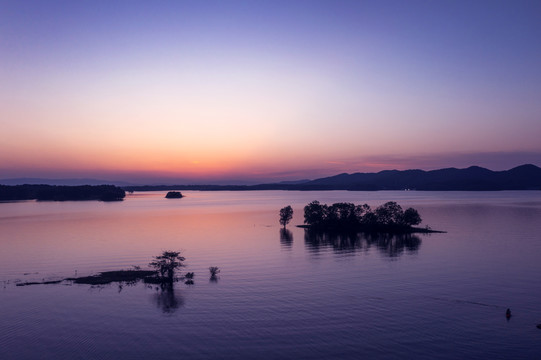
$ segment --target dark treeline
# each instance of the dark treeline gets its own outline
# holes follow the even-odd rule
[[[286,184],[263,184],[259,185],[153,185],[131,186],[124,186],[123,189],[130,192],[135,191],[159,191],[182,190],[211,191],[243,191],[266,190],[301,190]]]
[[[304,207],[304,222],[309,228],[317,230],[331,230],[348,231],[353,230],[358,231],[381,232],[413,232],[423,230],[411,227],[420,224],[422,220],[416,209],[409,208],[404,211],[400,205],[395,202],[388,202],[372,210],[368,204],[356,205],[352,203],[336,203],[331,205],[321,204],[317,201],[314,201]]]
[[[75,186],[34,185],[16,185],[14,186],[0,185],[0,200],[6,201],[17,200],[30,200],[55,201],[87,200],[116,201],[122,200],[125,196],[125,192],[122,188],[112,185],[103,185],[93,186],[89,185]]]

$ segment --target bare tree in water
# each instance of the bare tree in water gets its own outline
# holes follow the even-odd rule
[[[280,212],[280,219],[279,221],[281,225],[285,228],[292,218],[293,214],[293,210],[291,206],[288,205],[288,206],[281,209]]]
[[[165,281],[173,282],[176,269],[185,266],[182,261],[186,261],[184,257],[180,255],[180,251],[164,251],[161,256],[156,256],[154,261],[152,261],[148,266],[154,267],[159,273],[162,279],[167,280]]]

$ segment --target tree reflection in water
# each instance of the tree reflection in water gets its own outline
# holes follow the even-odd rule
[[[287,229],[283,228],[281,228],[280,231],[280,242],[283,248],[288,248],[288,249],[292,247],[293,239],[293,235],[291,231]]]
[[[174,312],[180,307],[184,305],[184,299],[176,294],[174,288],[173,283],[163,283],[155,287],[156,292],[157,293],[153,294],[153,299],[157,306],[157,307],[161,309],[163,313],[169,314]]]
[[[412,254],[417,252],[421,244],[421,239],[416,234],[400,234],[378,233],[362,233],[348,232],[350,233],[316,231],[309,229],[305,229],[304,239],[306,248],[311,252],[318,252],[322,249],[331,248],[336,252],[362,252],[366,251],[375,246],[385,257],[394,258],[399,256],[406,252]]]

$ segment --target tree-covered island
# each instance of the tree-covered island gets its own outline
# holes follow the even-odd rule
[[[403,210],[401,206],[395,202],[391,201],[373,209],[368,204],[356,205],[352,203],[335,203],[331,205],[321,204],[317,201],[313,201],[304,207],[304,223],[301,227],[324,231],[344,231],[377,232],[395,233],[436,232],[428,227],[424,228],[418,228],[413,226],[421,224],[422,220],[417,210],[410,208]]]
[[[28,200],[49,201],[78,201],[89,200],[112,201],[118,201],[123,200],[125,196],[125,192],[122,188],[112,185],[101,185],[93,186],[89,185],[73,186],[39,185],[18,185],[12,186],[4,185],[0,185],[0,201]]]
[[[184,197],[182,193],[178,191],[170,191],[166,194],[165,198],[172,199],[179,199]]]

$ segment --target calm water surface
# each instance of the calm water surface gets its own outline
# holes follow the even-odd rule
[[[185,192],[186,197],[179,200],[164,199],[165,192],[136,193],[117,203],[87,202],[28,202],[0,203],[0,359],[170,359],[182,357],[192,359],[361,359],[460,359],[540,359],[541,351],[541,299],[541,192],[264,192]],[[407,237],[311,236],[293,225],[303,223],[302,206],[315,199],[323,203],[346,201],[376,206],[391,200],[419,209],[424,224],[448,233]],[[195,285],[176,284],[172,292],[141,284],[96,286],[63,284],[16,287],[18,282],[52,280],[138,266],[144,267],[163,250],[183,250],[187,265],[183,271],[195,271]],[[278,209],[291,204],[296,214],[285,232],[278,225]],[[218,266],[223,269],[217,282],[209,281],[208,266]],[[514,316],[507,322],[504,311],[510,307]]]

